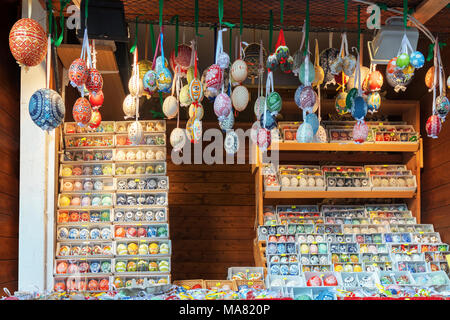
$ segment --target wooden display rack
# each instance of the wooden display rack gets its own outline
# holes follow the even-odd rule
[[[393,163],[404,164],[417,178],[417,188],[416,192],[408,191],[268,191],[264,192],[263,179],[261,172],[262,154],[258,148],[254,149],[256,162],[252,166],[252,170],[255,174],[255,190],[256,210],[258,225],[264,225],[263,209],[264,205],[287,204],[286,199],[290,199],[291,203],[300,204],[301,201],[306,202],[310,199],[359,199],[363,198],[370,199],[400,199],[407,204],[419,224],[421,220],[420,210],[421,200],[420,170],[423,166],[423,157],[422,138],[416,143],[365,143],[361,144],[345,143],[316,143],[272,142],[271,150],[278,150],[280,163],[290,163],[300,161],[310,164],[314,162],[335,162],[339,164],[386,164]],[[404,101],[382,100],[381,112],[386,115],[395,116],[413,126],[416,131],[420,133],[420,103],[416,101]],[[256,266],[266,267],[265,250],[265,242],[255,238],[253,251]],[[334,100],[322,100],[322,111],[325,115],[334,113]]]

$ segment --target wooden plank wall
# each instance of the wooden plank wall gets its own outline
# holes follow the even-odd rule
[[[423,137],[424,153],[424,166],[422,174],[422,223],[432,223],[436,231],[440,232],[441,237],[444,242],[450,243],[450,124],[448,120],[444,123],[438,138],[434,139],[427,137],[425,129],[425,125],[426,121],[431,114],[432,104],[432,92],[425,94],[421,100],[421,133]],[[441,52],[446,75],[450,75],[450,49],[447,45]],[[450,97],[448,93],[446,97]]]
[[[170,234],[173,248],[172,261],[172,279],[176,280],[200,278],[205,279],[226,279],[228,268],[232,266],[254,266],[252,247],[252,242],[256,234],[254,229],[255,219],[255,213],[254,178],[249,164],[241,165],[224,165],[188,164],[176,165],[169,159],[167,163],[170,188],[169,193],[169,212]],[[168,121],[167,139],[176,125],[175,121]],[[238,123],[236,127],[250,126],[248,124]],[[171,148],[168,148],[168,157],[170,158]],[[210,127],[218,127],[217,122]],[[209,127],[207,123],[203,123],[205,128]],[[181,126],[185,125],[185,121],[181,121]]]
[[[11,54],[7,42],[10,29],[17,19],[19,11],[16,1],[8,1],[3,3],[0,15],[0,38],[3,42],[0,48],[0,55],[2,59],[0,66],[0,155],[1,162],[0,167],[0,282],[0,296],[2,296],[4,286],[12,292],[18,289],[18,231],[19,203],[18,199],[19,191],[19,159],[20,115],[19,108],[20,94],[20,69]]]

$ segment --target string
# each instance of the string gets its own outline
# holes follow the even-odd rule
[[[171,18],[170,22],[173,23],[174,20],[176,25],[175,30],[175,54],[176,58],[178,56],[178,52],[179,36],[179,17],[180,16],[176,15]]]
[[[47,46],[48,46],[47,51],[47,55],[46,72],[46,88],[50,89],[50,78],[51,60],[51,35],[49,34],[48,38],[48,42]]]
[[[148,46],[149,30],[149,24],[146,24],[145,37],[145,46],[144,57],[146,61],[148,58]]]
[[[240,0],[240,35],[242,35],[243,31],[243,0]]]
[[[71,0],[60,0],[60,17],[59,15],[60,21],[60,26],[61,32],[54,44],[57,48],[62,43],[64,32],[64,10],[70,1]],[[55,29],[56,34],[57,34],[57,30]]]
[[[32,18],[32,0],[28,0],[28,18]]]
[[[436,113],[436,105],[435,107],[436,101],[436,85],[438,68],[437,59],[437,48],[439,47],[438,42],[438,37],[436,37],[434,51],[434,66],[433,85],[433,95],[432,112],[434,116]]]
[[[404,28],[406,29],[408,28],[407,25],[408,6],[408,0],[403,0],[403,18]]]
[[[273,32],[273,12],[274,11],[270,10],[270,14],[269,29],[269,51],[272,52],[272,48]]]
[[[357,18],[358,32],[358,36],[357,45],[358,53],[360,50],[360,39],[361,33],[360,16],[360,5],[358,5],[357,8]]]
[[[232,49],[232,33],[233,27],[230,27],[229,38],[229,51],[231,55]]]
[[[136,16],[135,21],[135,40],[133,45],[130,49],[130,53],[134,53],[135,49],[136,50],[138,39],[138,17],[140,16]]]
[[[348,11],[348,0],[345,0],[344,3],[345,12],[344,19],[345,24],[347,23]]]
[[[164,0],[159,0],[159,22],[160,30],[162,29],[163,15],[163,10]]]
[[[201,37],[204,35],[200,35],[198,32],[199,26],[199,5],[198,0],[195,0],[195,36]]]
[[[307,55],[308,51],[309,37],[309,31],[310,17],[309,4],[309,0],[307,0],[306,3],[306,23],[305,38],[306,44],[304,52],[304,55]]]
[[[154,55],[156,51],[156,44],[153,25],[154,24],[150,23],[150,29],[151,33],[150,31],[151,42],[153,53]]]
[[[219,24],[219,28],[221,28],[223,17],[223,0],[218,0],[218,8]]]
[[[284,0],[280,0],[280,23],[281,27],[283,24],[284,16],[283,18],[284,4]]]

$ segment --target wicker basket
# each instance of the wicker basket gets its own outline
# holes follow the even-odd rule
[[[248,76],[252,81],[252,83],[254,83],[254,79],[258,77],[259,75],[259,58],[260,44],[258,43],[250,43],[244,50],[244,61],[246,62],[248,70]],[[263,46],[263,63],[264,65],[267,58],[267,53]]]
[[[202,287],[200,288],[205,288],[205,284],[203,279],[191,279],[189,280],[178,280],[173,282],[174,285],[180,286],[184,286],[190,288],[191,288],[196,285],[200,285]]]

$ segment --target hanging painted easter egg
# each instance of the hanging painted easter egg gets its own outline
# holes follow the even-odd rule
[[[189,68],[191,60],[192,48],[189,46],[185,44],[180,44],[178,47],[178,55],[176,55],[174,60],[176,64],[187,70]]]
[[[389,85],[390,85],[395,88],[394,89],[398,88],[402,88],[406,89],[406,86],[411,82],[412,78],[413,75],[408,75],[403,72],[403,70],[398,70],[393,73],[386,73],[386,79]]]
[[[169,93],[172,85],[172,75],[169,70],[168,68],[163,68],[158,72],[157,73],[157,82],[158,90],[162,92]]]
[[[17,21],[10,30],[9,37],[9,44],[10,50],[16,61],[21,65],[29,67],[35,66],[41,63],[44,59],[47,53],[47,37],[46,33],[40,24],[35,20],[28,18],[24,18]]]
[[[339,92],[339,93],[336,98],[335,102],[335,106],[336,110],[339,115],[342,115],[348,112],[349,110],[347,107],[346,101],[348,94],[347,92]]]
[[[217,94],[221,87],[223,79],[223,74],[222,70],[218,64],[213,64],[207,69],[205,79],[205,84],[208,90],[210,90],[213,94]]]
[[[326,143],[327,141],[327,133],[326,129],[322,126],[320,125],[316,134],[314,137],[314,141],[312,142],[322,143]]]
[[[151,70],[150,70],[144,74],[143,79],[143,94],[145,94],[149,99],[153,92],[155,92],[158,87],[157,82],[157,75],[155,71]]]
[[[220,93],[216,98],[214,102],[214,111],[216,115],[219,119],[219,122],[223,120],[228,116],[232,109],[232,105],[230,97],[224,93]]]
[[[123,110],[125,114],[125,118],[134,117],[136,114],[136,97],[134,97],[131,95],[127,95],[124,100],[123,105]]]
[[[200,119],[201,121],[204,115],[204,110],[203,106],[199,103],[196,104],[198,105],[192,104],[189,108],[189,117],[192,118]]]
[[[314,113],[310,113],[306,115],[305,122],[306,123],[310,124],[313,130],[313,134],[314,136],[317,132],[319,127],[319,121],[317,115]]]
[[[357,88],[358,86],[358,82],[355,83],[356,69],[355,72],[350,76],[348,81],[347,84],[347,89],[349,90],[353,88]],[[361,66],[360,70],[361,80],[361,85],[362,85],[370,72],[370,69],[364,66]]]
[[[436,98],[436,102],[435,102],[437,114],[441,119],[445,119],[450,110],[450,104],[449,100],[446,96],[442,95]]]
[[[60,95],[55,91],[51,89],[44,88],[36,91],[31,97],[29,103],[29,113],[31,118],[36,125],[42,129],[48,131],[52,130],[60,125],[64,118],[65,112],[65,106],[63,101]]]
[[[305,86],[302,90],[300,94],[300,108],[303,110],[311,111],[313,109],[316,99],[316,95],[312,87],[310,86]]]
[[[343,60],[343,66],[342,64],[343,71],[346,75],[350,76],[354,73],[356,65],[356,59],[354,55],[348,54],[350,55],[345,56]]]
[[[227,116],[222,120],[219,119],[219,124],[220,128],[224,131],[232,129],[234,125],[235,120],[233,112],[229,112],[228,116]]]
[[[366,123],[364,122],[357,122],[353,128],[353,140],[357,143],[362,143],[367,140],[369,129]]]
[[[186,129],[187,135],[191,142],[193,143],[197,143],[201,140],[202,132],[202,124],[200,120],[195,118],[190,118],[187,122]]]
[[[250,138],[252,142],[256,144],[257,142],[257,137],[259,129],[261,129],[260,123],[259,121],[255,121],[252,125],[250,133]]]
[[[434,83],[434,77],[435,67],[433,66],[429,68],[425,76],[425,83],[428,88],[432,88]]]
[[[389,61],[386,68],[386,73],[393,73],[398,70],[400,70],[400,69],[397,65],[397,57],[395,57],[390,60]]]
[[[354,100],[353,108],[351,109],[351,113],[353,117],[357,120],[363,120],[366,115],[368,111],[368,107],[366,102],[363,97],[359,96],[356,96]]]
[[[174,128],[176,129],[172,130],[170,137],[170,142],[172,146],[174,151],[178,151],[182,149],[184,146],[186,142],[186,137],[185,130],[184,130],[180,128]]]
[[[271,131],[265,128],[261,128],[258,130],[257,137],[257,144],[260,150],[264,152],[265,151],[270,147],[271,143]]]
[[[278,62],[277,58],[275,54],[271,55],[269,55],[266,62],[266,68],[272,71],[276,70],[276,67],[277,69],[279,63]]]
[[[178,111],[178,102],[175,96],[167,96],[163,103],[163,112],[169,120],[173,118],[177,115]]]
[[[426,123],[426,130],[428,137],[435,138],[437,138],[441,130],[442,125],[441,120],[437,115],[433,115],[429,117]]]
[[[310,143],[313,141],[314,135],[312,126],[308,123],[305,123],[305,122],[301,124],[297,130],[296,137],[297,142],[302,143]]]
[[[217,64],[219,65],[221,69],[225,69],[229,67],[230,63],[230,59],[229,55],[225,52],[223,52],[223,51],[219,53],[217,59]]]
[[[203,97],[203,88],[202,84],[199,79],[195,78],[190,82],[189,89],[190,97],[193,102],[197,101],[201,101],[201,100]]]
[[[375,70],[368,75],[367,82],[367,89],[370,91],[376,91],[380,90],[383,84],[383,79],[382,74],[378,71]]]
[[[258,120],[259,118],[260,120],[260,116],[264,111],[265,100],[266,100],[264,96],[259,96],[256,100],[254,106],[254,112]]]
[[[450,75],[447,79],[447,88],[449,88],[450,90]]]
[[[316,92],[314,92],[315,96],[316,96],[315,101],[314,108],[313,106],[312,112],[314,113],[318,110],[320,103],[319,97],[318,96]]]
[[[261,115],[260,120],[261,127],[270,130],[276,127],[276,120],[274,116],[268,111],[267,111]]]
[[[227,154],[235,154],[239,149],[239,140],[238,136],[234,130],[228,130],[225,137],[224,144],[224,148]]]
[[[397,58],[396,63],[397,67],[399,67],[401,69],[405,68],[410,62],[410,58],[408,54],[406,53],[401,53]]]
[[[248,72],[247,67],[247,65],[244,60],[240,59],[238,59],[232,64],[231,69],[231,75],[233,80],[237,83],[242,83],[247,77]]]
[[[136,96],[141,97],[143,93],[143,80],[142,80],[139,78],[135,79],[137,78],[133,75],[130,79],[128,85],[129,91],[132,96]]]
[[[192,66],[188,68],[186,77],[187,79],[188,84],[190,84],[193,79],[194,79],[195,71],[194,66]]]
[[[341,86],[342,86],[347,84],[349,80],[349,75],[348,77],[345,73],[343,74],[342,72],[334,76],[335,82],[337,84]]]
[[[238,112],[242,112],[247,106],[250,99],[250,95],[247,88],[244,86],[240,85],[236,87],[235,87],[232,92],[231,98],[233,106]]]
[[[367,100],[368,110],[369,112],[373,113],[378,111],[380,107],[381,103],[381,97],[379,93],[380,92],[371,92],[368,96]]]
[[[418,69],[419,68],[423,67],[424,63],[425,63],[425,59],[422,53],[418,51],[414,51],[416,52],[411,53],[410,58],[410,63],[413,67]]]
[[[152,62],[146,59],[145,59],[138,62],[139,73],[139,77],[142,79],[148,71],[152,70]]]
[[[339,50],[338,50],[334,48],[327,48],[320,53],[319,58],[319,64],[322,68],[324,72],[325,77],[324,78],[325,83],[330,83],[334,81],[334,76],[331,72],[330,66],[333,61],[339,56]]]
[[[315,78],[315,72],[314,65],[313,65],[310,60],[308,63],[308,80],[306,77],[306,64],[304,61],[300,67],[299,75],[299,79],[302,84],[307,85],[306,81],[307,79],[309,84],[313,82]]]
[[[102,120],[100,112],[97,110],[93,110],[91,116],[91,120],[90,118],[89,124],[88,124],[91,129],[95,129],[99,127],[101,123]]]
[[[294,96],[294,100],[297,106],[299,107],[301,106],[301,102],[300,97],[302,91],[304,87],[305,86],[301,85],[296,89]]]
[[[104,95],[102,91],[100,91],[95,94],[96,95],[90,94],[89,97],[89,101],[93,110],[96,110],[101,107],[104,101]]]
[[[167,69],[169,66],[168,60],[164,57],[164,67],[163,64],[163,57],[161,56],[159,56],[156,58],[155,67],[154,71],[155,70],[157,74],[159,74],[161,70],[165,68]]]
[[[284,62],[280,64],[280,69],[285,73],[290,73],[292,72],[293,64],[293,57],[291,56],[289,56]]]
[[[317,86],[322,84],[324,80],[324,72],[323,68],[319,65],[318,65],[314,67],[315,71],[315,75],[314,80],[312,83],[312,86]]]
[[[138,121],[133,121],[128,127],[128,138],[130,141],[132,145],[140,145],[143,138],[143,128],[140,122]]]
[[[330,72],[334,75],[336,75],[343,72],[343,66],[344,58],[340,55],[334,59],[330,65]]]
[[[302,64],[305,58],[303,50],[297,50],[294,54],[293,59],[293,64],[292,71],[296,77],[297,76],[298,76],[301,64]],[[322,70],[323,72],[323,69]]]
[[[88,70],[86,62],[82,59],[80,58],[76,58],[72,63],[69,68],[69,77],[70,83],[74,86],[79,87],[83,85],[86,81],[88,77]]]
[[[88,76],[85,85],[87,90],[91,92],[91,93],[95,95],[100,91],[102,90],[103,86],[103,79],[100,73],[97,69],[93,68],[89,68],[91,69],[88,69]]]
[[[287,59],[290,55],[289,48],[286,46],[281,45],[279,46],[278,46],[275,52],[277,59],[280,63],[284,63],[282,62]]]
[[[282,106],[282,100],[280,95],[276,92],[271,92],[267,97],[267,101],[266,99],[267,105],[267,110],[268,110],[273,113],[274,112],[278,112],[281,110]]]
[[[76,100],[76,101],[73,107],[73,117],[75,121],[76,122],[81,126],[88,124],[91,118],[92,113],[92,109],[89,102],[86,98],[82,97],[81,97]]]
[[[192,100],[189,93],[189,85],[184,85],[180,91],[179,98],[180,105],[184,107],[189,106],[191,105],[193,101]]]

